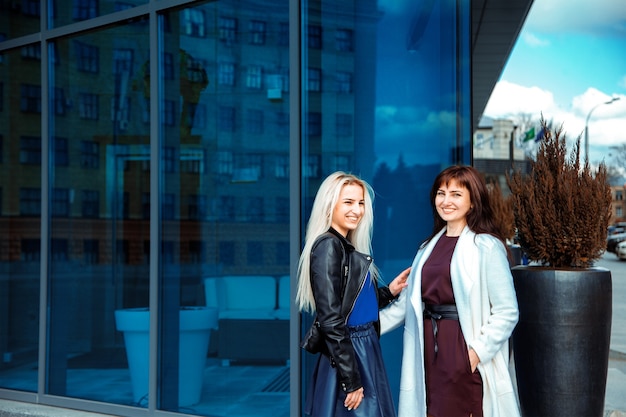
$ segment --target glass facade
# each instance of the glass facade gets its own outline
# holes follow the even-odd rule
[[[306,0],[121,2],[74,0],[70,3],[6,2],[0,5],[0,300],[0,397],[128,416],[180,413],[202,416],[298,416],[316,358],[299,350],[298,341],[311,318],[299,315],[292,304],[297,257],[315,192],[325,176],[336,170],[352,171],[370,182],[375,190],[374,259],[389,280],[407,266],[432,226],[428,192],[435,175],[446,165],[470,162],[470,14],[468,1],[408,2],[361,0],[335,2]],[[400,332],[381,338],[394,394],[398,392]]]

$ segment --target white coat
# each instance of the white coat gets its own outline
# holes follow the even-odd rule
[[[519,316],[515,292],[505,247],[498,239],[488,234],[475,234],[466,226],[460,235],[452,257],[450,269],[453,291],[458,311],[460,326],[468,348],[473,348],[480,359],[478,367],[483,383],[483,417],[520,417],[518,401],[509,370],[509,355],[508,340],[516,324]],[[421,295],[421,271],[435,244],[444,232],[445,228],[426,245],[417,252],[408,281],[409,285],[396,302],[380,311],[381,331],[385,333],[404,323],[403,348],[398,417],[426,417],[426,402],[423,341],[423,305]]]

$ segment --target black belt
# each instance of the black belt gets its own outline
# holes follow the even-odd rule
[[[434,348],[435,356],[437,355],[438,349],[437,337],[438,331],[437,321],[442,319],[453,320],[458,320],[458,312],[455,304],[447,304],[437,305],[425,304],[424,311],[424,318],[430,318],[432,323],[433,332],[434,338]]]

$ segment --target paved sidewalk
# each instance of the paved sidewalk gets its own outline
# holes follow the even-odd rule
[[[607,379],[605,401],[605,417],[626,417],[626,296],[626,263],[618,260],[614,254],[606,252],[596,266],[607,268],[612,271],[613,297],[613,305],[609,365]]]

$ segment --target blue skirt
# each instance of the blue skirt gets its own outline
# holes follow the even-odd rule
[[[383,360],[378,336],[373,323],[369,323],[348,328],[355,353],[364,390],[364,398],[357,409],[349,411],[343,406],[346,395],[339,387],[336,369],[332,367],[328,358],[320,354],[310,383],[304,412],[311,417],[396,417],[396,412]]]

